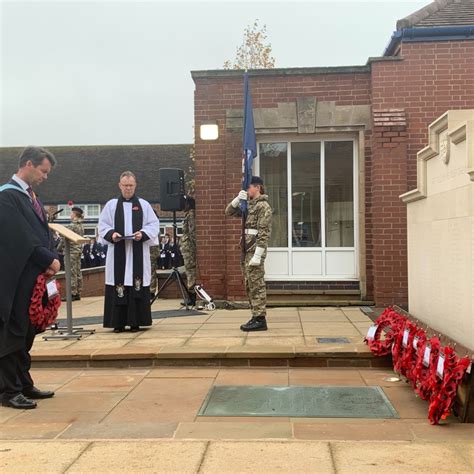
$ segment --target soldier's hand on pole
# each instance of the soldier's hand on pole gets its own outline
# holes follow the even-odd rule
[[[232,201],[232,206],[235,208],[239,207],[240,203],[242,200],[247,201],[248,197],[247,191],[241,190],[238,195]]]
[[[261,265],[261,259],[263,255],[264,251],[264,248],[260,247],[256,247],[255,252],[249,263],[249,266],[257,266]]]

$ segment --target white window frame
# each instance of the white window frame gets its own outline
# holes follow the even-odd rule
[[[287,143],[287,178],[288,188],[287,199],[288,241],[286,247],[268,247],[268,253],[287,252],[289,271],[287,275],[270,275],[265,278],[269,281],[358,281],[360,277],[359,258],[359,174],[358,139],[352,135],[334,134],[320,134],[309,137],[276,136],[258,137],[257,144],[257,156],[254,162],[254,171],[256,175],[260,175],[260,144],[273,143]],[[303,247],[293,248],[292,243],[292,174],[291,142],[321,142],[320,167],[321,184],[320,188],[321,212],[321,247]],[[353,206],[354,228],[354,247],[326,247],[326,220],[325,185],[325,142],[335,142],[337,141],[351,141],[353,148],[353,189],[354,197]],[[321,251],[322,275],[293,275],[293,253],[314,252]],[[331,251],[350,252],[354,253],[354,275],[327,275],[326,268],[326,254]]]

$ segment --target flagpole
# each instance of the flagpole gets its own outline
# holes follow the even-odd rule
[[[245,132],[246,106],[247,96],[248,74],[248,70],[249,69],[245,68],[244,75],[244,105],[243,109],[244,113],[243,119],[244,121],[243,125],[242,148],[242,189],[246,191],[245,186],[245,174],[246,170],[245,163],[246,158],[245,153]],[[241,206],[242,215],[241,226],[241,261],[242,265],[245,261],[246,249],[245,228],[247,213],[247,207]]]

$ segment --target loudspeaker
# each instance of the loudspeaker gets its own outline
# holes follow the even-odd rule
[[[160,176],[160,208],[164,211],[180,211],[184,210],[185,202],[185,191],[184,172],[182,169],[168,168],[163,168],[159,170]]]

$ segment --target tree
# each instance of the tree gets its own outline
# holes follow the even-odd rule
[[[237,48],[234,61],[226,60],[224,64],[224,69],[270,69],[275,67],[275,59],[272,55],[272,47],[270,43],[267,43],[266,25],[260,26],[257,18],[253,24],[246,27],[244,31],[243,43]]]

